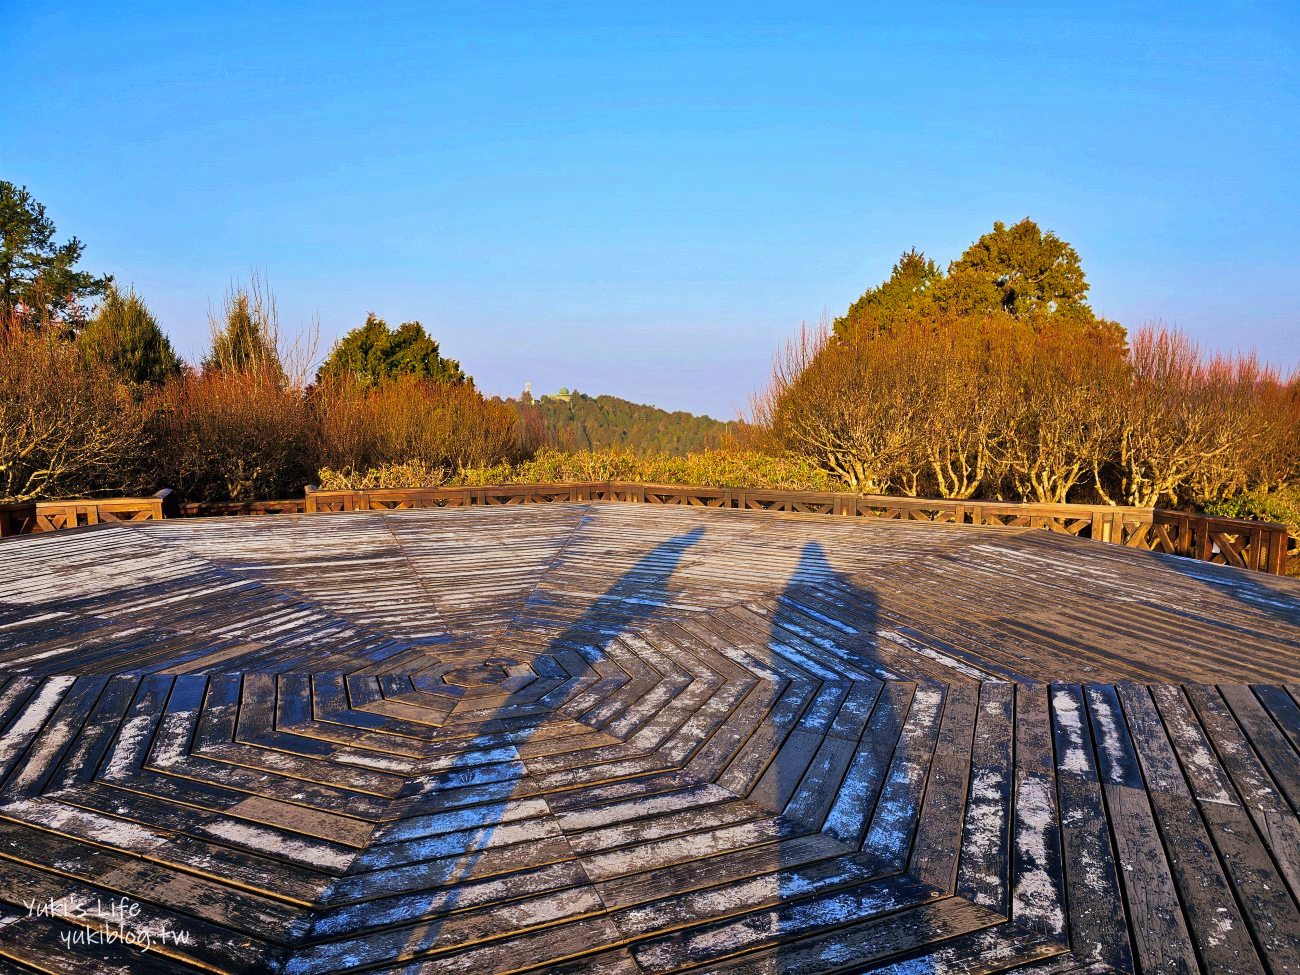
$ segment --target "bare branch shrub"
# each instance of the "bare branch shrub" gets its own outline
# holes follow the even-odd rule
[[[0,337],[0,501],[6,502],[124,492],[128,487],[141,442],[141,416],[129,397],[106,371],[86,361],[75,346],[49,337],[14,331]]]
[[[922,369],[916,391],[922,408],[924,452],[936,493],[943,498],[968,499],[990,486],[997,475],[1000,448],[1014,399],[1010,345],[1003,320],[993,317],[963,328],[947,321],[937,327],[911,328],[905,338]]]
[[[1127,382],[1115,388],[1108,400],[1111,441],[1097,457],[1095,478],[1098,492],[1106,502],[1148,507],[1165,501],[1175,505],[1187,491],[1198,469],[1212,481],[1236,480],[1232,455],[1238,445],[1244,446],[1250,432],[1236,391],[1218,385],[1195,343],[1184,334],[1162,328],[1139,329],[1130,343]],[[1106,477],[1106,466],[1114,473]]]
[[[770,428],[777,443],[786,451],[809,458],[862,493],[883,493],[892,489],[914,495],[919,488],[918,455],[921,448],[920,402],[916,394],[917,361],[896,343],[884,338],[852,342],[832,338],[825,323],[814,330],[803,329],[776,359],[769,387],[754,403],[755,417]]]
[[[1200,384],[1223,449],[1195,463],[1188,482],[1188,493],[1195,504],[1206,505],[1245,493],[1266,493],[1295,480],[1300,471],[1300,372],[1284,381],[1277,370],[1261,365],[1254,353],[1242,356],[1215,356],[1201,368]]]
[[[428,468],[444,468],[451,471],[519,460],[531,452],[518,413],[508,405],[496,399],[487,399],[471,385],[436,382],[411,376],[401,376],[376,386],[365,387],[345,379],[326,380],[312,391],[312,402],[321,424],[325,464],[335,470],[363,470],[388,464],[418,462]]]
[[[1124,360],[1116,353],[1087,342],[1077,330],[1056,328],[1039,331],[1020,329],[1011,334],[1006,364],[1013,382],[1008,414],[999,441],[999,458],[1003,473],[1018,497],[1042,503],[1065,503],[1071,491],[1095,470],[1097,458],[1104,455],[1111,437],[1112,411],[1107,408],[1108,398],[1123,386]]]
[[[1185,335],[1158,328],[1138,331],[1130,349],[1068,322],[1030,326],[1003,314],[938,313],[895,323],[889,330],[857,330],[832,338],[824,328],[801,331],[777,359],[769,387],[754,401],[754,417],[777,451],[807,458],[856,489],[870,493],[933,493],[949,498],[994,497],[1055,504],[1084,497],[1139,506],[1201,504],[1286,483],[1300,467],[1300,378],[1283,379],[1249,355],[1206,357]]]

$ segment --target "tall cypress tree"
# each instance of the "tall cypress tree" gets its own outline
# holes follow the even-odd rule
[[[124,293],[110,283],[103,301],[78,338],[78,345],[88,358],[105,366],[125,382],[133,384],[160,384],[181,371],[181,363],[170,342],[144,301],[132,288]]]
[[[255,276],[249,286],[237,285],[226,295],[220,316],[210,314],[212,345],[201,366],[206,371],[235,371],[268,370],[283,376],[284,370],[277,347],[278,337],[278,317],[274,295]]]

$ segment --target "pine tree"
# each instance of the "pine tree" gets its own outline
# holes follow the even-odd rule
[[[1019,318],[1049,314],[1083,320],[1093,316],[1087,301],[1088,284],[1077,251],[1051,231],[1044,233],[1033,220],[1026,218],[1008,228],[1001,220],[995,223],[992,231],[981,236],[949,268],[944,297],[963,311],[984,311],[995,306]]]
[[[86,322],[83,302],[103,294],[112,276],[98,276],[76,269],[85,247],[75,236],[62,245],[55,243],[56,226],[46,215],[44,205],[34,200],[26,188],[0,179],[0,325],[33,329],[57,328],[63,337],[72,337]]]
[[[833,327],[835,335],[846,335],[857,328],[870,327],[879,330],[887,330],[899,322],[927,307],[933,301],[932,286],[943,278],[943,273],[936,263],[917,250],[913,248],[902,254],[892,270],[890,277],[876,288],[868,289],[848,310],[845,315],[834,321]]]

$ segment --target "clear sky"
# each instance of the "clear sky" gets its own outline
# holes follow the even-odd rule
[[[1288,368],[1300,359],[1300,3],[1079,4],[1073,14],[1043,4],[486,3],[122,4],[0,1],[0,177],[28,186],[67,234],[87,242],[86,266],[138,287],[186,356],[202,352],[208,306],[252,267],[266,270],[289,328],[319,316],[324,346],[374,311],[392,323],[419,318],[489,393],[566,386],[730,417],[764,379],[773,349],[803,321],[842,310],[913,244],[945,264],[995,221],[1030,216],[1077,246],[1099,311],[1131,327],[1159,318],[1220,349],[1251,347]]]

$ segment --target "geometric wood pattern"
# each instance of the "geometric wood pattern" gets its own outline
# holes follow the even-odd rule
[[[120,525],[0,543],[0,972],[385,972],[957,972],[1300,972],[1300,583],[1028,530],[838,521],[803,516],[593,504]],[[106,929],[154,939],[150,949],[73,937]],[[59,916],[32,916],[29,905],[61,899]],[[129,921],[104,916],[123,897]]]

